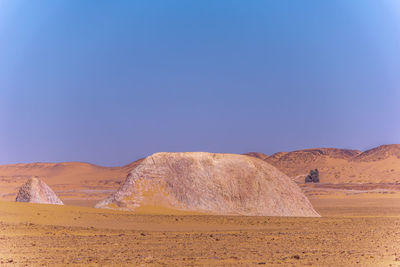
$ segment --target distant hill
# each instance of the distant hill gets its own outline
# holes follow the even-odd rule
[[[297,182],[304,182],[305,177],[311,169],[319,168],[321,183],[400,183],[400,144],[384,145],[363,152],[356,150],[329,148],[306,149],[289,152],[279,152],[263,159],[273,165],[289,176]],[[260,158],[258,155],[263,153],[247,153],[246,155]]]
[[[373,161],[377,161],[386,159],[390,157],[399,158],[400,160],[400,144],[395,144],[391,145],[383,145],[366,151],[358,155],[356,158],[357,161],[369,162]]]
[[[265,154],[258,152],[250,152],[248,153],[243,154],[249,156],[250,156],[264,160],[268,158],[269,156]]]

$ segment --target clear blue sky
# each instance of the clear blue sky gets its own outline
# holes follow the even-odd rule
[[[334,147],[364,149],[387,143],[400,143],[400,2],[396,0],[276,1],[161,1],[0,0],[0,164],[43,161],[84,161],[109,166],[125,164],[158,151],[202,151],[239,153],[254,151],[268,153],[315,147]]]

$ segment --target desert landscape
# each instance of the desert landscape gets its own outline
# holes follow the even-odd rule
[[[317,194],[321,197],[331,195],[352,195],[377,193],[386,194],[394,194],[400,190],[400,144],[379,146],[364,152],[352,150],[330,148],[310,149],[287,152],[279,152],[270,156],[261,153],[251,152],[245,155],[259,158],[274,166],[288,176],[302,188],[308,197]],[[0,165],[0,201],[14,201],[20,186],[28,179],[33,176],[37,176],[50,186],[65,203],[92,207],[98,202],[117,190],[123,183],[128,173],[141,163],[143,158],[121,167],[104,167],[86,163],[76,162],[54,163],[39,163]],[[304,180],[309,171],[317,167],[320,173],[320,183],[305,184]]]
[[[56,1],[0,0],[0,266],[335,266],[400,266],[400,0],[322,1],[174,1],[163,0],[141,1],[96,1],[62,0]]]
[[[260,153],[249,153],[245,155],[198,153],[159,153],[122,167],[107,168],[84,163],[39,163],[6,165],[0,166],[2,198],[0,205],[0,237],[3,241],[0,246],[0,264],[5,265],[33,266],[40,265],[137,265],[164,266],[257,265],[280,266],[400,266],[400,195],[399,186],[395,179],[390,180],[399,170],[399,145],[389,145],[363,152],[333,149],[310,149],[286,153],[278,153],[269,157]],[[268,200],[242,199],[257,194],[249,185],[258,174],[262,165],[266,170],[267,177],[260,176],[260,183],[273,177],[281,177],[272,180],[280,184],[268,184],[261,192],[275,188],[287,188],[292,182],[299,190],[299,197],[298,204],[290,203],[288,207],[299,209],[308,199],[300,200],[303,193],[310,201],[311,215],[292,213],[272,216],[271,210],[285,210],[284,206],[275,207],[267,204]],[[57,205],[14,202],[21,184],[30,179],[41,179],[49,185],[66,205]],[[217,200],[222,193],[217,191],[206,197],[219,186],[210,184],[205,192],[197,196],[196,189],[216,180],[221,181],[220,185],[231,200]],[[305,183],[304,179],[310,169],[320,169],[320,183]],[[374,164],[374,178],[364,171],[365,161]],[[280,190],[275,197],[272,193],[263,194],[276,199],[286,195]],[[197,178],[197,186],[193,188],[184,181],[185,177],[189,182]],[[233,188],[236,174],[241,183],[238,189]],[[220,210],[214,203],[220,203],[225,210]],[[266,213],[259,209],[260,205],[267,207]],[[356,172],[360,173],[355,180],[351,180]],[[171,177],[166,180],[156,180],[161,177]],[[259,165],[252,174],[250,170]]]

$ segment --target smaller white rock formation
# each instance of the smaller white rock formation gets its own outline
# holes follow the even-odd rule
[[[18,194],[16,198],[16,202],[28,202],[32,203],[51,204],[64,205],[63,203],[49,186],[37,177],[31,177],[25,184],[20,187]]]

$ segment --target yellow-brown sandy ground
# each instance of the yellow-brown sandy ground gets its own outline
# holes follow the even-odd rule
[[[53,266],[70,264],[84,266],[108,265],[115,266],[133,265],[154,266],[185,266],[200,265],[204,266],[217,265],[229,266],[233,265],[322,266],[400,266],[400,195],[394,194],[378,194],[368,195],[359,194],[352,196],[331,195],[322,197],[311,197],[312,204],[323,217],[319,218],[221,216],[187,213],[153,207],[145,207],[135,213],[70,206],[62,206],[7,202],[0,202],[0,265],[36,266],[41,265]]]

